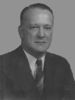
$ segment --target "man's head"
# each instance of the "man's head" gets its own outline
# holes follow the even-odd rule
[[[21,42],[23,47],[26,51],[30,53],[34,56],[40,53],[45,53],[49,47],[51,43],[52,39],[53,25],[54,20],[53,11],[48,6],[44,4],[39,4],[39,3],[37,4],[33,4],[23,9],[21,13],[20,20],[19,33],[21,38]]]

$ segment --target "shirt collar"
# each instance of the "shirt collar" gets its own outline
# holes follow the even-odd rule
[[[27,52],[24,50],[24,52],[26,55],[28,59],[29,63],[29,64],[34,63],[36,62],[37,58],[35,58],[35,57],[31,55]],[[42,62],[42,66],[44,67],[45,56],[44,54],[41,58]]]

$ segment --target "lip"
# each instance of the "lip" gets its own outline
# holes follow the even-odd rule
[[[48,42],[44,41],[37,41],[34,43],[39,44],[46,44]]]
[[[46,41],[37,41],[34,43],[46,43]]]

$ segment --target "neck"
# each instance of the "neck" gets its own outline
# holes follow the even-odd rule
[[[23,48],[26,52],[38,59],[40,58],[46,54],[46,52],[41,52],[30,49]]]

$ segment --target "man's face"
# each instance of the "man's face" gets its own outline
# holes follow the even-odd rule
[[[30,50],[32,50],[38,52],[46,52],[46,51],[49,47],[51,43],[52,38],[53,24],[53,17],[51,13],[47,10],[44,10],[36,8],[37,9],[31,9],[28,11],[27,12],[25,15],[24,22],[23,20],[23,25],[21,26],[19,30],[20,30],[20,34],[22,42],[23,48]]]

